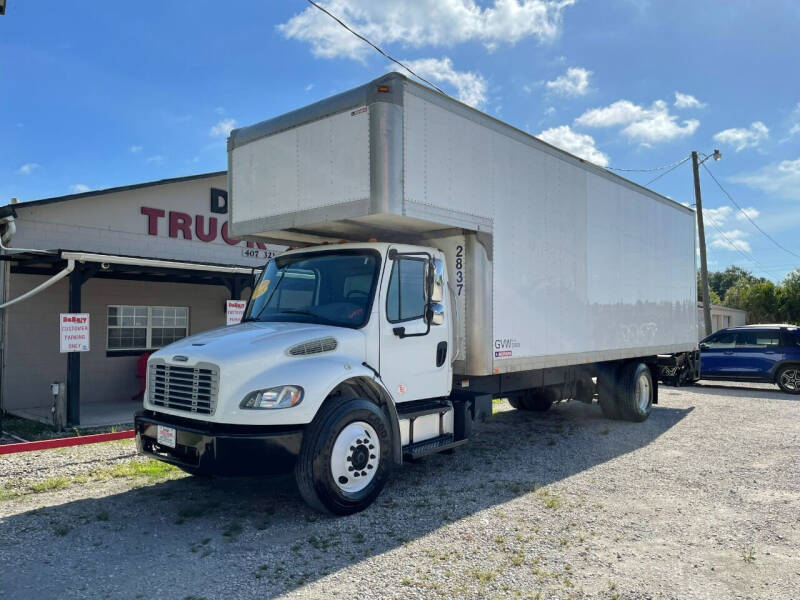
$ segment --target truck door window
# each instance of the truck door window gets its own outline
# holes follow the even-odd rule
[[[426,261],[422,259],[401,257],[394,260],[387,295],[387,318],[389,322],[394,323],[413,320],[422,318],[425,312],[426,300],[424,292],[425,269]]]

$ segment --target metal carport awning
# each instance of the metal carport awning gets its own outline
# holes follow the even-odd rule
[[[198,284],[211,285],[223,285],[229,289],[232,299],[240,299],[242,291],[251,286],[255,275],[260,272],[261,268],[141,257],[66,250],[54,250],[34,252],[2,253],[0,260],[12,262],[11,273],[54,276],[68,263],[74,263],[74,268],[68,275],[68,313],[79,313],[82,309],[82,285],[91,278]],[[74,426],[80,425],[80,352],[69,352],[67,356],[67,425]]]

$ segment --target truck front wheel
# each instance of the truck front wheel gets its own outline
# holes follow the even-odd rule
[[[338,515],[346,515],[361,511],[371,504],[378,495],[387,481],[391,467],[391,429],[388,419],[380,407],[365,398],[343,398],[327,401],[305,432],[301,449],[295,468],[295,476],[301,495],[308,504],[318,510]]]

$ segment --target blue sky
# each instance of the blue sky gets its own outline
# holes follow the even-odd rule
[[[623,0],[414,0],[326,0],[325,6],[449,93],[509,123],[604,166],[641,170],[674,163],[695,150],[707,153],[719,147],[724,159],[705,163],[756,223],[784,246],[800,256],[800,54],[800,4],[792,0],[718,2]],[[225,137],[231,126],[252,124],[368,81],[389,69],[389,62],[301,0],[258,2],[31,2],[10,0],[0,23],[0,205],[15,197],[26,200],[222,169],[226,166]],[[737,264],[776,281],[800,264],[800,258],[776,247],[740,215],[701,168],[711,270]],[[654,190],[689,204],[694,203],[690,163],[686,163],[651,184]],[[643,184],[661,172],[623,174]]]

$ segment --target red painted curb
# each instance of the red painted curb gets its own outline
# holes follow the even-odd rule
[[[74,446],[132,438],[135,437],[135,431],[131,429],[117,432],[53,439],[11,444],[0,445],[0,455],[7,454],[64,447]]]

